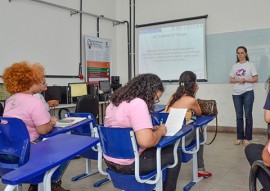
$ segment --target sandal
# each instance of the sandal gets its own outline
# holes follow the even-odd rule
[[[246,146],[251,143],[250,142],[249,140],[248,140],[244,140],[243,145]]]
[[[242,140],[236,140],[234,143],[234,145],[240,145],[242,142]]]
[[[198,173],[198,177],[206,177],[207,178],[212,176],[212,173],[205,171],[199,171]]]

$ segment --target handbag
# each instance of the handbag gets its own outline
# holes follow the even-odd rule
[[[217,105],[215,100],[205,100],[197,99],[199,105],[202,111],[202,115],[217,115],[217,113],[218,115]],[[218,125],[218,123],[217,116],[216,117],[216,125],[214,137],[212,139],[209,143],[206,143],[204,144],[209,145],[213,143],[217,135]],[[202,128],[201,129],[202,131]]]
[[[218,114],[217,105],[215,100],[207,100],[197,99],[199,105],[202,111],[202,115],[216,115]]]

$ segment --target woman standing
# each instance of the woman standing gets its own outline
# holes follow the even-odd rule
[[[252,132],[253,122],[252,111],[254,99],[253,83],[258,81],[258,75],[256,70],[253,64],[249,62],[249,58],[248,56],[246,47],[240,45],[236,50],[237,58],[237,62],[232,68],[230,72],[230,83],[234,83],[233,94],[232,95],[236,114],[237,128],[237,139],[234,144],[239,146],[242,142],[244,146],[248,145],[252,139]],[[245,111],[245,132],[244,129],[244,123],[243,114]]]

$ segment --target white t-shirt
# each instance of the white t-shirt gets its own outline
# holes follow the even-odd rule
[[[37,93],[32,95],[38,98],[42,100],[41,101],[45,104],[44,105],[47,111],[50,111],[50,108],[48,104],[45,100],[43,95],[41,93]]]
[[[230,77],[237,79],[245,78],[247,80],[252,79],[252,77],[258,75],[256,69],[253,64],[247,61],[248,62],[242,63],[244,64],[239,63],[239,62],[234,65],[233,66],[230,72]],[[248,91],[254,90],[253,89],[253,83],[246,82],[244,83],[235,83],[234,86],[233,91],[233,95],[240,95]]]

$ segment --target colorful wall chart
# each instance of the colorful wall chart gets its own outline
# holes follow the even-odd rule
[[[99,85],[98,84],[99,81],[110,80],[110,74],[111,54],[111,40],[109,39],[98,38],[98,37],[85,36],[86,64],[86,71],[87,83]]]

